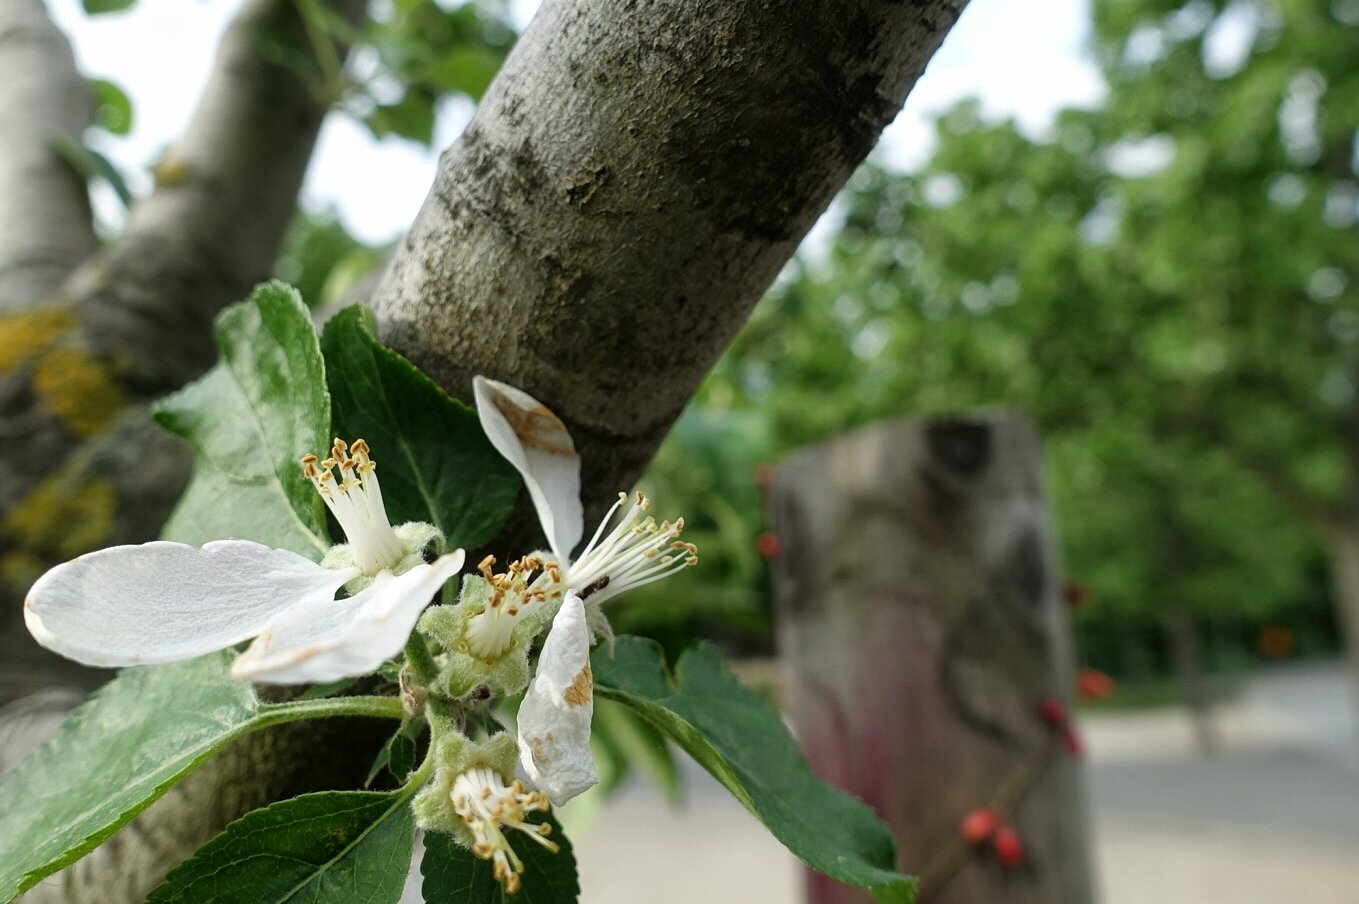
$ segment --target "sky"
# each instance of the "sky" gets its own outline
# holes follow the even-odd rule
[[[901,169],[921,164],[929,152],[930,118],[965,97],[978,96],[988,117],[1014,117],[1031,136],[1040,136],[1061,108],[1096,104],[1104,92],[1100,76],[1084,50],[1089,31],[1089,0],[972,0],[875,151],[879,161]],[[86,76],[109,79],[120,85],[134,100],[134,124],[130,135],[120,138],[98,134],[91,143],[121,168],[134,194],[150,188],[147,168],[184,127],[208,73],[217,43],[239,0],[141,0],[129,12],[88,17],[81,10],[79,0],[47,0],[53,16],[71,38],[79,65]],[[440,111],[434,151],[397,137],[377,141],[358,123],[340,114],[328,117],[303,189],[303,203],[310,210],[336,209],[352,233],[371,243],[394,239],[409,225],[431,185],[439,149],[454,141],[471,115],[470,103],[452,100]],[[96,208],[105,223],[118,223],[120,206],[111,191],[96,192]],[[538,0],[512,0],[513,15],[521,26],[530,19]]]

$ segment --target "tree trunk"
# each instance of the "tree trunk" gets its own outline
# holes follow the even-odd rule
[[[1359,725],[1359,524],[1353,525],[1333,523],[1324,535],[1330,555],[1331,578],[1338,625],[1351,677],[1350,689],[1357,723]]]
[[[1166,623],[1166,632],[1169,640],[1175,673],[1184,695],[1197,749],[1205,756],[1215,755],[1219,749],[1210,683],[1205,671],[1197,632],[1198,626],[1191,607],[1178,596],[1173,602]]]
[[[594,503],[606,502],[636,479],[699,383],[812,224],[873,146],[963,7],[965,0],[833,0],[718,2],[696,0],[547,0],[516,46],[465,133],[443,156],[436,184],[374,298],[384,340],[411,358],[455,396],[468,399],[472,375],[480,373],[520,385],[564,418],[582,454],[585,491]]]
[[[80,262],[97,248],[85,184],[69,164],[54,150],[54,143],[77,139],[92,121],[93,99],[89,85],[76,69],[70,44],[47,16],[42,0],[10,0],[0,6],[0,145],[0,315],[51,297]]]
[[[861,430],[803,451],[778,466],[770,497],[772,525],[783,546],[776,565],[779,642],[787,676],[786,699],[798,735],[819,775],[863,799],[889,823],[897,839],[903,868],[921,875],[921,904],[1089,904],[1093,897],[1079,769],[1063,750],[1061,732],[1040,715],[1044,699],[1065,700],[1073,683],[1069,629],[1061,599],[1053,532],[1040,487],[1038,441],[1028,424],[1014,417],[898,422]],[[1015,824],[1028,854],[1022,867],[1006,870],[988,848],[969,849],[959,838],[959,821],[976,808],[994,808]],[[863,894],[813,875],[809,899],[816,904],[867,902]]]

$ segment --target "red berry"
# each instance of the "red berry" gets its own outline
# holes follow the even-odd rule
[[[1101,700],[1109,697],[1116,691],[1116,683],[1113,678],[1101,671],[1089,667],[1080,669],[1077,676],[1076,683],[1077,695],[1083,700]]]
[[[964,816],[959,825],[959,832],[962,839],[970,845],[979,845],[987,841],[996,830],[1000,822],[999,818],[995,811],[989,808],[979,808],[971,811]]]
[[[1080,607],[1089,601],[1091,594],[1089,589],[1086,585],[1075,582],[1067,582],[1063,588],[1062,593],[1063,600],[1073,607]]]
[[[1055,698],[1045,698],[1040,705],[1040,713],[1043,719],[1049,724],[1060,729],[1066,729],[1069,724],[1069,717],[1065,705],[1059,700]]]
[[[993,849],[1000,864],[1008,869],[1016,869],[1021,866],[1024,860],[1024,847],[1019,835],[1013,827],[1004,825],[997,828],[992,839]]]
[[[1082,755],[1083,749],[1080,738],[1072,728],[1067,727],[1062,730],[1064,749],[1069,756],[1078,757]]]
[[[781,544],[777,536],[769,532],[764,532],[759,534],[756,540],[756,547],[759,554],[765,558],[774,558],[781,552]]]

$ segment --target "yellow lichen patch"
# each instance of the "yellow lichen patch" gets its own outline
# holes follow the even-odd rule
[[[112,530],[117,501],[116,492],[111,482],[101,478],[78,480],[59,472],[47,477],[9,510],[4,521],[5,532],[16,540],[22,550],[56,558],[69,559],[104,545]]]
[[[48,350],[34,364],[32,379],[34,390],[47,409],[57,416],[71,433],[81,438],[99,434],[113,422],[127,403],[125,394],[104,365],[77,348],[62,347]]]
[[[171,186],[179,184],[185,181],[189,172],[188,165],[182,160],[168,153],[152,167],[152,173],[158,185],[163,186]]]
[[[52,346],[76,326],[75,317],[67,310],[50,306],[42,306],[16,313],[0,315],[0,375],[7,374],[23,361]]]

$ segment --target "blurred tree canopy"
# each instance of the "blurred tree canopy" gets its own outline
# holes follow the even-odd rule
[[[1059,515],[1067,572],[1093,592],[1078,618],[1085,659],[1109,670],[1137,673],[1160,664],[1163,628],[1182,610],[1217,625],[1221,658],[1253,648],[1260,629],[1280,624],[1304,650],[1334,643],[1325,581],[1329,562],[1337,600],[1359,632],[1359,320],[1356,149],[1359,97],[1359,0],[1112,0],[1095,4],[1094,50],[1109,90],[1099,110],[1065,110],[1042,139],[1029,138],[1012,122],[986,122],[975,102],[964,102],[938,119],[934,155],[919,172],[903,175],[866,167],[841,199],[844,226],[825,251],[805,252],[777,285],[704,388],[687,427],[722,432],[726,457],[757,462],[868,420],[1000,406],[1028,412],[1046,435],[1049,486]],[[652,470],[657,480],[680,488],[691,469],[728,467],[680,431]],[[740,572],[698,570],[730,599]],[[747,549],[754,545],[759,515],[742,509]]]

